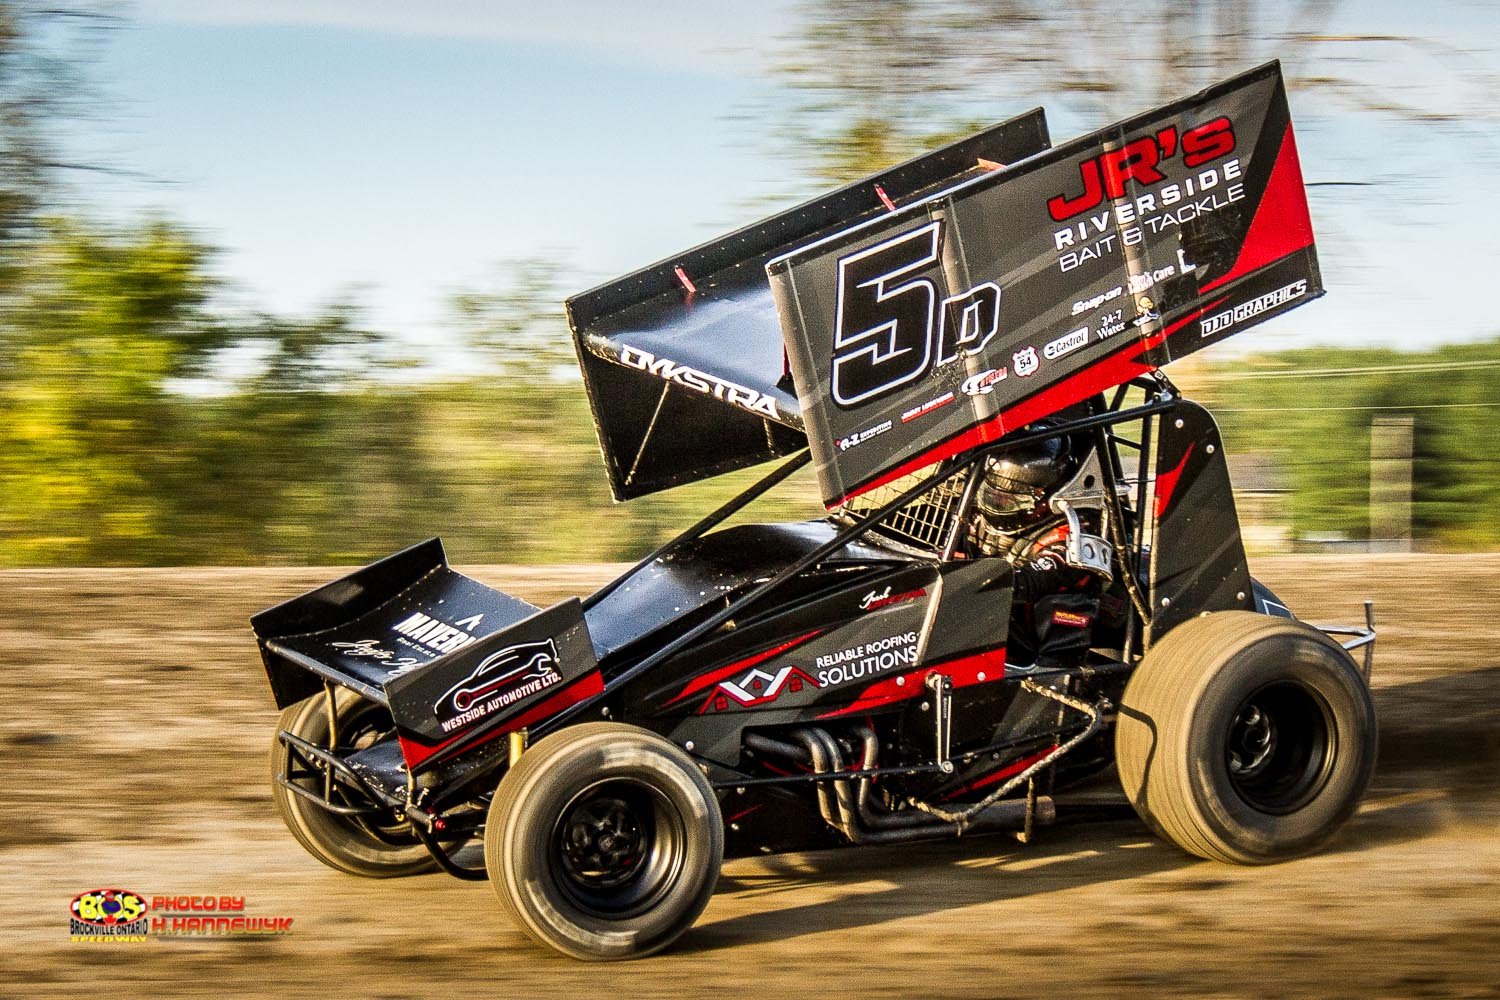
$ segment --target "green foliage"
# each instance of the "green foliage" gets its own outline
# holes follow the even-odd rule
[[[181,230],[161,222],[122,231],[94,230],[75,221],[52,220],[24,254],[25,283],[0,309],[0,419],[7,435],[0,453],[0,565],[111,565],[221,563],[348,563],[368,560],[432,534],[446,535],[456,557],[469,561],[619,560],[635,557],[758,474],[754,472],[628,505],[611,503],[581,385],[557,381],[547,369],[571,353],[549,279],[523,281],[497,296],[469,295],[471,330],[492,331],[493,341],[468,336],[467,346],[483,350],[495,367],[467,382],[382,385],[374,355],[380,339],[358,327],[345,306],[303,323],[265,317],[239,322],[213,312],[212,253]],[[230,381],[221,359],[232,349],[253,348],[259,367]],[[816,508],[794,499],[795,515],[805,516]],[[207,378],[216,391],[205,394],[193,380]]]
[[[25,287],[5,302],[0,360],[0,419],[9,432],[0,457],[0,532],[9,539],[6,562],[19,563],[127,559],[168,531],[158,486],[162,471],[176,461],[175,444],[184,413],[181,399],[168,392],[169,381],[191,373],[205,353],[217,346],[212,325],[205,323],[200,309],[210,288],[202,267],[208,251],[169,226],[154,223],[127,235],[95,233],[68,222],[52,221],[22,259]]]
[[[538,257],[513,261],[500,268],[500,286],[496,289],[462,291],[452,299],[452,312],[459,335],[465,345],[495,365],[533,377],[550,375],[552,367],[576,364],[570,340],[557,332],[567,328],[561,301],[565,298],[560,265],[554,260]]]
[[[442,534],[458,560],[521,562],[624,560],[637,557],[763,473],[757,469],[618,506],[610,500],[582,387],[552,371],[569,344],[545,270],[494,295],[470,296],[463,346],[480,352],[490,370],[463,381],[409,384],[385,376],[378,338],[359,327],[347,306],[306,321],[228,318],[215,311],[211,251],[179,228],[158,221],[114,232],[54,219],[20,259],[26,281],[0,308],[0,549],[0,565],[361,563],[433,534]],[[1414,353],[1313,348],[1238,361],[1190,392],[1215,407],[1231,455],[1262,454],[1286,482],[1295,534],[1367,534],[1369,423],[1376,413],[1407,413],[1416,420],[1415,513],[1418,543],[1430,548],[1491,547],[1500,541],[1500,464],[1493,460],[1488,430],[1499,408],[1500,340]],[[751,514],[764,520],[817,516],[815,493],[805,474]],[[1328,369],[1372,369],[1337,377],[1260,377]],[[224,356],[250,348],[255,367],[225,370]]]
[[[512,262],[497,291],[469,292],[454,299],[452,350],[473,361],[473,378],[439,383],[397,378],[393,343],[361,326],[353,306],[340,303],[309,319],[227,316],[218,307],[213,250],[179,227],[159,221],[112,229],[54,216],[57,126],[86,112],[75,61],[44,42],[67,24],[98,33],[112,22],[92,4],[0,0],[0,566],[357,563],[440,533],[459,562],[561,562],[634,559],[763,473],[752,470],[622,505],[611,503],[582,387],[558,371],[572,360],[555,261]],[[1076,42],[1119,17],[1107,3],[1060,6],[1036,1],[801,0],[799,32],[787,41],[779,79],[799,94],[798,106],[776,116],[787,154],[825,182],[863,175],[970,131],[964,117],[989,110],[997,94],[1019,111],[1033,97],[1059,95],[1093,117],[1106,117],[1115,96],[1174,95],[1247,64],[1247,40],[1267,36],[1255,24],[1281,14],[1272,4],[1164,4],[1133,15],[1138,36],[1158,39],[1156,58],[1120,60]],[[1288,481],[1294,532],[1364,535],[1368,524],[1369,421],[1376,412],[1410,413],[1416,417],[1415,512],[1418,541],[1428,547],[1491,547],[1500,541],[1500,474],[1487,433],[1498,408],[1493,367],[1440,372],[1379,372],[1325,379],[1222,378],[1211,389],[1231,453],[1264,454]],[[1500,341],[1428,352],[1306,350],[1251,360],[1246,370],[1388,367],[1415,363],[1500,361]],[[815,490],[804,472],[748,516],[770,520],[816,516]],[[1337,57],[1302,84],[1342,93]],[[1292,41],[1305,50],[1321,37],[1310,30]]]
[[[1235,364],[1236,371],[1217,375],[1199,397],[1211,400],[1231,455],[1266,453],[1286,477],[1295,536],[1341,533],[1351,538],[1369,537],[1370,425],[1375,416],[1410,416],[1414,422],[1413,515],[1415,537],[1423,547],[1437,549],[1490,548],[1500,541],[1500,463],[1495,460],[1491,426],[1500,415],[1500,339],[1479,343],[1448,345],[1425,352],[1366,349],[1311,348],[1255,358]],[[1270,371],[1301,372],[1354,369],[1356,373],[1322,377],[1258,377]]]

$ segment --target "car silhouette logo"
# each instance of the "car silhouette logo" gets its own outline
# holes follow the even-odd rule
[[[532,680],[550,676],[557,661],[557,654],[554,642],[551,638],[541,641],[517,644],[503,649],[483,659],[472,673],[446,692],[434,706],[434,712],[441,714],[445,705],[450,705],[455,712],[465,712],[481,699],[504,689]]]

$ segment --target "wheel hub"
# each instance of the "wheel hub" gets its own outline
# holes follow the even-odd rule
[[[1231,773],[1241,777],[1250,777],[1262,770],[1272,758],[1276,745],[1276,730],[1273,718],[1253,702],[1238,713],[1232,726],[1229,747],[1229,766]]]
[[[1237,794],[1252,808],[1274,815],[1285,815],[1301,808],[1313,799],[1326,781],[1333,757],[1337,737],[1326,704],[1314,690],[1294,680],[1274,681],[1251,693],[1240,705],[1225,733],[1224,758],[1230,781]]]
[[[618,921],[646,911],[671,889],[681,874],[687,834],[681,817],[658,789],[636,778],[609,778],[580,789],[560,811],[551,846],[556,883],[574,904],[596,916]]]
[[[600,795],[587,798],[575,804],[564,822],[563,860],[570,876],[589,888],[605,888],[617,886],[631,879],[639,870],[649,852],[649,840],[645,825],[633,804],[618,796]]]

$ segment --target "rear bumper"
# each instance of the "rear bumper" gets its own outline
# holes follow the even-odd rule
[[[278,740],[288,749],[287,770],[276,776],[279,783],[290,792],[315,803],[322,809],[342,815],[368,815],[380,813],[383,807],[400,808],[404,803],[404,798],[391,792],[383,782],[369,781],[341,757],[290,732],[283,730],[278,732]],[[333,788],[340,784],[355,790],[358,795],[334,802]]]

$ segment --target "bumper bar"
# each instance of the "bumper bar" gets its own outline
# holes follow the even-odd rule
[[[379,791],[366,781],[343,760],[329,751],[282,729],[277,737],[289,750],[287,773],[277,775],[277,780],[283,787],[331,812],[347,816],[368,815],[381,812],[386,807],[400,807],[402,803]],[[332,787],[334,779],[359,791],[372,804],[357,806],[335,803],[332,799]],[[324,792],[320,794],[296,782],[307,778],[318,778],[324,782]]]
[[[1368,684],[1372,672],[1374,645],[1377,637],[1375,626],[1372,600],[1364,600],[1365,626],[1314,625],[1322,632],[1336,639],[1344,649],[1352,654],[1357,650],[1363,650],[1362,674]]]

